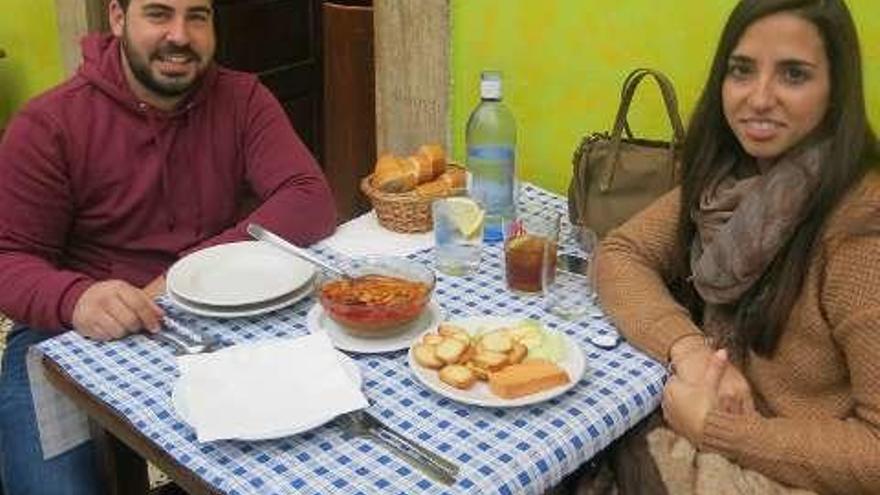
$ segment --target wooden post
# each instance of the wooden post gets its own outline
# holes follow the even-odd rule
[[[449,113],[449,82],[450,78],[449,43],[450,9],[448,0],[376,0],[374,4],[374,32],[375,39],[377,146],[378,153],[391,152],[401,155],[412,154],[420,144],[437,143],[447,149],[451,145]]]
[[[87,33],[106,30],[109,26],[108,11],[109,0],[55,0],[56,14],[58,24],[60,51],[66,75],[72,75],[80,65],[81,59],[80,39]]]

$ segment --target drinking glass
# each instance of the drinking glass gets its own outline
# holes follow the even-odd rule
[[[562,266],[561,262],[554,267],[547,266],[543,275],[542,284],[546,310],[564,319],[573,319],[585,313],[589,308],[595,297],[594,292],[594,251],[598,242],[596,234],[590,228],[576,227],[580,231],[577,236],[580,242],[581,252],[571,253],[585,261],[579,266]]]
[[[548,269],[551,277],[555,274],[557,246],[560,222],[560,212],[553,210],[523,210],[518,212],[515,219],[508,225],[504,245],[506,284],[508,288],[516,292],[528,294],[538,294],[542,292],[543,272]]]
[[[432,205],[432,210],[435,245],[435,265],[438,270],[448,275],[459,276],[466,275],[476,270],[480,264],[485,212],[481,205],[472,198],[465,196],[454,196],[435,200]]]

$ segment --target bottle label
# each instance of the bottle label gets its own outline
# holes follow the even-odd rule
[[[467,166],[471,174],[471,194],[484,205],[488,216],[510,217],[515,207],[514,183],[515,179],[515,152],[511,146],[496,146],[472,146],[468,148]]]
[[[514,149],[508,146],[473,146],[468,148],[468,159],[489,160],[500,160],[513,162],[515,154]]]

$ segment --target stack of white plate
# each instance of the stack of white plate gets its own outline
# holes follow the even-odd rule
[[[204,316],[222,318],[251,316],[274,311],[292,304],[309,295],[313,289],[316,271],[313,265],[265,243],[254,241],[243,241],[215,246],[189,254],[174,264],[167,273],[166,282],[167,295],[172,302],[185,311]]]

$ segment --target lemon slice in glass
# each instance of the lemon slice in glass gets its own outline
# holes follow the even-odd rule
[[[451,219],[458,230],[464,237],[469,238],[473,236],[478,232],[482,225],[484,220],[484,211],[474,200],[464,197],[453,197],[447,199],[447,202]]]

